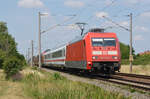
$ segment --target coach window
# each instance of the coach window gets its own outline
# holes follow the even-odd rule
[[[62,55],[64,58],[65,54],[65,47],[62,52]]]
[[[47,56],[48,60],[50,58],[50,54],[48,54]]]
[[[58,51],[57,51],[53,53],[52,54],[52,58],[55,58],[62,57],[62,50]]]

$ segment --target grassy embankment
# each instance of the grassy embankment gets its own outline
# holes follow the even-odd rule
[[[132,71],[133,69],[132,73],[136,74],[149,75],[150,75],[150,65],[133,65],[133,67]],[[126,73],[130,73],[130,66],[128,65],[122,65],[121,70],[121,72]]]
[[[22,80],[20,81],[14,81],[8,80],[10,81],[5,80],[5,78],[2,70],[0,70],[0,99],[41,99],[125,99],[121,94],[108,92],[100,88],[93,85],[86,84],[84,83],[67,80],[67,79],[61,76],[57,73],[51,74],[43,71],[39,71],[31,69],[28,68],[22,72],[24,76]]]

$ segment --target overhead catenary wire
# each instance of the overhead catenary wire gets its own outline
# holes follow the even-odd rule
[[[73,19],[76,15],[72,15],[72,17],[63,21],[62,23],[58,24],[55,25],[41,32],[41,34],[42,34],[55,28],[59,26],[61,26],[61,24],[63,24]]]
[[[114,4],[117,0],[113,0],[111,3],[105,6],[100,10],[103,11],[107,9]],[[90,22],[90,18],[91,19],[95,16],[92,15],[86,20],[87,24],[89,20]],[[97,11],[99,11],[98,9]]]
[[[83,6],[85,7],[81,9],[78,11],[78,14],[77,12],[75,18],[76,22],[77,22],[81,16],[81,14],[82,14],[87,10],[89,9],[87,8],[91,8],[93,5],[92,6],[91,1],[88,5],[87,3],[87,6]],[[84,10],[83,11],[83,9],[84,9]]]
[[[131,31],[129,29],[123,26],[122,26],[119,24],[108,18],[104,16],[102,17],[104,18],[108,21],[109,21],[118,26],[121,28],[126,29],[124,30]]]
[[[80,13],[80,14],[73,15],[69,15],[69,16],[73,16],[72,17],[68,19],[63,21],[62,23],[58,24],[55,25],[51,27],[46,30],[41,32],[42,34],[50,30],[54,29],[59,26],[62,26],[60,25],[71,20],[76,17],[80,17],[81,13],[81,11],[83,11],[85,10],[81,10]],[[109,4],[107,5],[102,9],[100,10],[104,10],[108,8],[118,0],[114,0]],[[93,14],[91,17],[87,19],[87,20],[93,17]]]
[[[81,15],[83,12],[84,11],[84,13],[86,9],[87,10],[87,6],[85,10],[84,8],[84,10],[83,9],[78,12],[80,13],[76,13],[75,19],[76,18],[75,20],[78,20],[81,16]],[[107,5],[103,8],[100,10],[104,10],[108,8],[116,2],[118,0],[111,0],[112,2],[111,3]],[[87,23],[88,20],[89,22],[89,18],[90,20],[93,16],[92,14],[88,19],[87,18],[85,22]],[[88,4],[88,7],[92,7],[92,4]],[[94,6],[94,8],[95,8],[95,7]],[[96,7],[96,9],[97,9],[97,8]],[[76,21],[76,22],[77,22],[78,21]]]

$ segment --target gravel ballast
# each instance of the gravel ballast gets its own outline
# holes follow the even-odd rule
[[[132,99],[150,99],[150,95],[146,94],[143,94],[139,92],[135,91],[136,92],[131,92],[130,89],[126,88],[128,87],[124,88],[120,85],[114,84],[113,84],[109,82],[99,80],[86,78],[77,76],[76,75],[72,75],[67,73],[61,72],[55,70],[43,68],[42,69],[48,72],[54,73],[55,72],[59,72],[60,74],[68,79],[73,81],[77,81],[85,83],[92,84],[101,88],[107,91],[109,91],[115,93],[119,93],[125,96],[126,97],[132,97]]]

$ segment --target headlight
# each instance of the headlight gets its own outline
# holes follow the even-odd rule
[[[118,59],[118,57],[116,56],[112,56],[113,59]]]
[[[93,51],[92,54],[95,55],[102,55],[102,51]]]
[[[98,59],[98,56],[93,56],[92,59]]]
[[[117,51],[108,51],[108,55],[117,55]]]

